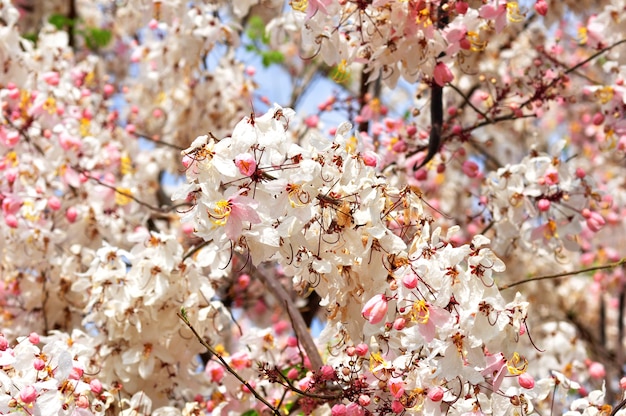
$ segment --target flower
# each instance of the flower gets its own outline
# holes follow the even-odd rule
[[[383,294],[377,294],[368,301],[363,307],[361,312],[364,318],[368,320],[372,324],[376,324],[382,321],[387,313],[388,307],[388,302],[386,296]]]

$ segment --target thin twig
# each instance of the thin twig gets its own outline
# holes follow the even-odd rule
[[[626,257],[616,262],[611,263],[604,265],[591,267],[568,272],[557,273],[552,275],[538,276],[533,277],[506,285],[497,287],[500,290],[504,290],[523,284],[534,281],[553,279],[558,278],[565,277],[588,272],[600,270],[611,269],[626,264]]]
[[[177,313],[180,319],[188,326],[200,343],[202,345],[214,356],[212,358],[217,359],[224,368],[231,374],[254,395],[256,399],[260,401],[270,409],[275,416],[280,416],[279,410],[273,406],[262,396],[244,379],[226,362],[216,349],[211,346],[203,339],[190,322],[185,309],[181,307],[181,311]]]
[[[460,95],[465,101],[474,111],[482,116],[486,121],[491,122],[491,121],[487,114],[479,109],[470,101],[469,96],[466,96],[458,87],[451,83],[448,84],[449,88],[450,87]]]

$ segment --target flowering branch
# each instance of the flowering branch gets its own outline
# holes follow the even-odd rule
[[[535,281],[552,279],[580,274],[588,272],[600,270],[611,269],[626,264],[626,258],[619,260],[619,261],[600,266],[596,266],[577,270],[574,271],[558,273],[550,275],[532,277],[524,280],[498,287],[499,290],[505,290],[510,288],[516,286],[530,282]]]
[[[188,327],[201,344],[219,361],[221,365],[254,395],[256,399],[260,401],[270,409],[274,415],[280,416],[280,412],[273,406],[262,396],[245,380],[226,362],[216,349],[207,343],[195,329],[188,319],[186,310],[183,307],[177,314],[179,317]]]

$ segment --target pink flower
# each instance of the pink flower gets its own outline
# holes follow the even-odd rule
[[[452,81],[454,78],[454,76],[446,64],[442,62],[438,62],[435,68],[433,76],[435,81],[439,86],[443,86],[447,83]]]
[[[238,168],[241,174],[248,177],[252,175],[256,170],[257,165],[256,161],[252,155],[248,153],[244,153],[239,155],[235,157],[235,164]]]
[[[258,202],[251,198],[242,195],[242,191],[226,200],[222,200],[217,202],[213,211],[210,215],[216,225],[224,225],[226,234],[229,239],[234,240],[242,233],[244,220],[253,225],[262,222],[256,211],[258,206]]]
[[[586,219],[586,223],[589,229],[594,232],[598,232],[605,224],[605,221],[601,214],[597,213],[586,208],[582,212],[582,216]]]
[[[388,302],[386,296],[382,294],[377,294],[368,301],[364,306],[362,310],[362,315],[372,324],[376,324],[382,321],[387,313],[388,307]]]
[[[335,404],[331,409],[331,415],[334,416],[346,416],[347,414],[346,406],[343,404]]]
[[[332,2],[332,0],[309,0],[307,9],[306,20],[308,20],[317,13],[318,10],[327,15],[329,14],[327,8]]]

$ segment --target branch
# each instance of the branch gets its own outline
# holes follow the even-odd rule
[[[264,398],[245,380],[231,367],[215,349],[204,340],[191,324],[187,316],[187,311],[183,308],[181,308],[180,312],[177,313],[180,319],[188,326],[200,343],[202,345],[213,355],[227,371],[231,374],[254,395],[256,399],[260,401],[270,409],[275,416],[280,416],[280,412]]]
[[[611,269],[626,264],[626,258],[622,258],[622,259],[616,262],[611,263],[604,265],[591,267],[583,269],[567,272],[558,273],[550,275],[540,276],[531,277],[527,279],[502,286],[497,287],[500,290],[504,290],[523,284],[534,281],[553,279],[570,276],[583,273],[600,270]]]
[[[287,291],[283,286],[273,275],[264,273],[254,266],[250,264],[250,275],[260,280],[284,308],[292,320],[293,328],[298,339],[301,343],[309,359],[314,370],[317,370],[322,367],[323,363],[322,359],[310,333],[308,327],[295,303]]]

